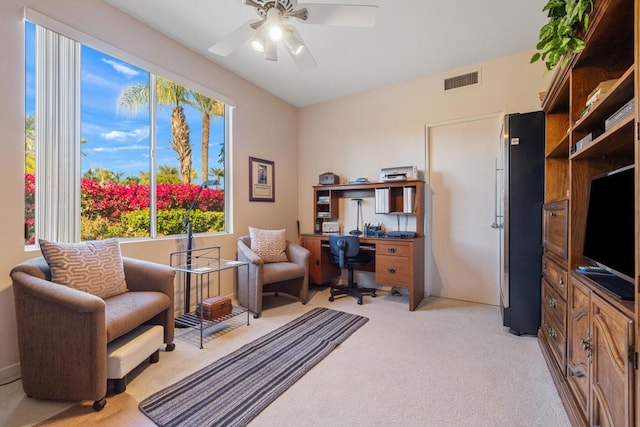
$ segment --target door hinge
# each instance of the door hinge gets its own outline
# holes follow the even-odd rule
[[[629,350],[630,360],[633,364],[634,369],[638,370],[638,352],[636,352],[633,346],[629,346]]]

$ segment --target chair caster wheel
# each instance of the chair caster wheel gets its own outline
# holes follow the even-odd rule
[[[106,404],[106,398],[101,398],[103,399],[94,402],[92,406],[94,410],[95,411],[97,412],[103,410]]]
[[[362,305],[363,303],[363,301],[360,297],[357,301],[358,306],[359,305]]]
[[[170,352],[174,350],[175,348],[175,343],[171,342],[173,343],[167,343],[165,347],[165,351]]]
[[[333,302],[334,301],[334,297],[332,296],[330,296],[329,299],[330,302]]]

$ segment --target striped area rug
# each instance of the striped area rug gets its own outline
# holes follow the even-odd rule
[[[369,318],[325,308],[316,308],[285,325],[250,343],[169,387],[148,397],[139,404],[139,409],[159,426],[244,426],[282,393],[366,322]]]

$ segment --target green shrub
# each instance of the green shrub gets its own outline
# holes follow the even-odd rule
[[[98,240],[113,237],[127,238],[140,237],[148,237],[150,233],[150,216],[149,209],[140,209],[123,214],[117,219],[109,219],[102,217],[93,218],[81,217],[81,240]],[[172,209],[170,210],[159,210],[157,214],[157,227],[159,236],[176,235],[187,233],[187,229],[182,223],[187,209]],[[191,211],[192,233],[215,232],[224,231],[224,212],[203,211]]]

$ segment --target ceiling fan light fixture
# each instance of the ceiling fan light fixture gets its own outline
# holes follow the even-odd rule
[[[283,39],[284,35],[284,31],[281,20],[281,13],[277,7],[273,7],[268,10],[266,20],[266,24],[268,36],[272,42],[279,42]]]
[[[284,36],[284,42],[286,46],[289,50],[292,55],[297,55],[302,52],[305,46],[301,39],[297,35],[291,28],[286,28]]]

